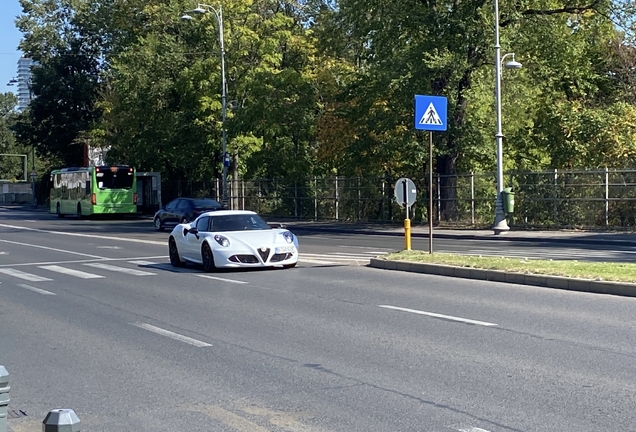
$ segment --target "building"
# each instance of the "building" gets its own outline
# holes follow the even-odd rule
[[[37,63],[30,58],[22,57],[18,60],[17,75],[17,84],[18,109],[22,111],[27,108],[32,98],[32,94],[30,88],[32,72],[31,71],[32,66]]]

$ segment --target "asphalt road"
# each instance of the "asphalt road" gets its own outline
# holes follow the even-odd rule
[[[10,432],[41,431],[41,422],[50,408],[73,408],[82,421],[82,430],[113,432],[172,430],[261,432],[378,431],[498,432],[503,431],[617,431],[634,429],[636,394],[636,299],[386,271],[365,267],[361,258],[394,247],[389,241],[367,243],[372,236],[317,234],[300,236],[304,258],[295,270],[235,271],[207,274],[197,268],[173,269],[168,263],[164,233],[156,233],[135,221],[100,221],[58,220],[14,212],[0,214],[0,362],[11,372]]]

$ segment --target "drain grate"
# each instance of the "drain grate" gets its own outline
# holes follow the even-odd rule
[[[26,411],[22,410],[8,410],[8,418],[13,419],[24,417],[28,416],[27,415]]]

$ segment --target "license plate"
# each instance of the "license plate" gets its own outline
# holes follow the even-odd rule
[[[292,253],[294,250],[294,246],[286,246],[284,247],[277,247],[275,250],[275,254]]]

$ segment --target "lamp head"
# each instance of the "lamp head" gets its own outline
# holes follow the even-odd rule
[[[196,6],[198,7],[192,10],[187,12],[189,12],[199,14],[203,14],[207,13],[207,11],[199,5],[200,6]]]
[[[187,14],[182,15],[180,19],[183,21],[191,21],[193,19],[192,16],[191,16],[186,13]]]
[[[515,59],[515,55],[514,53],[510,53],[512,60],[506,63],[505,62],[504,68],[509,69],[518,69],[522,68],[522,64],[516,61]]]
[[[509,62],[508,62],[503,66],[507,69],[520,69],[522,68],[522,64],[518,62],[513,59]]]

